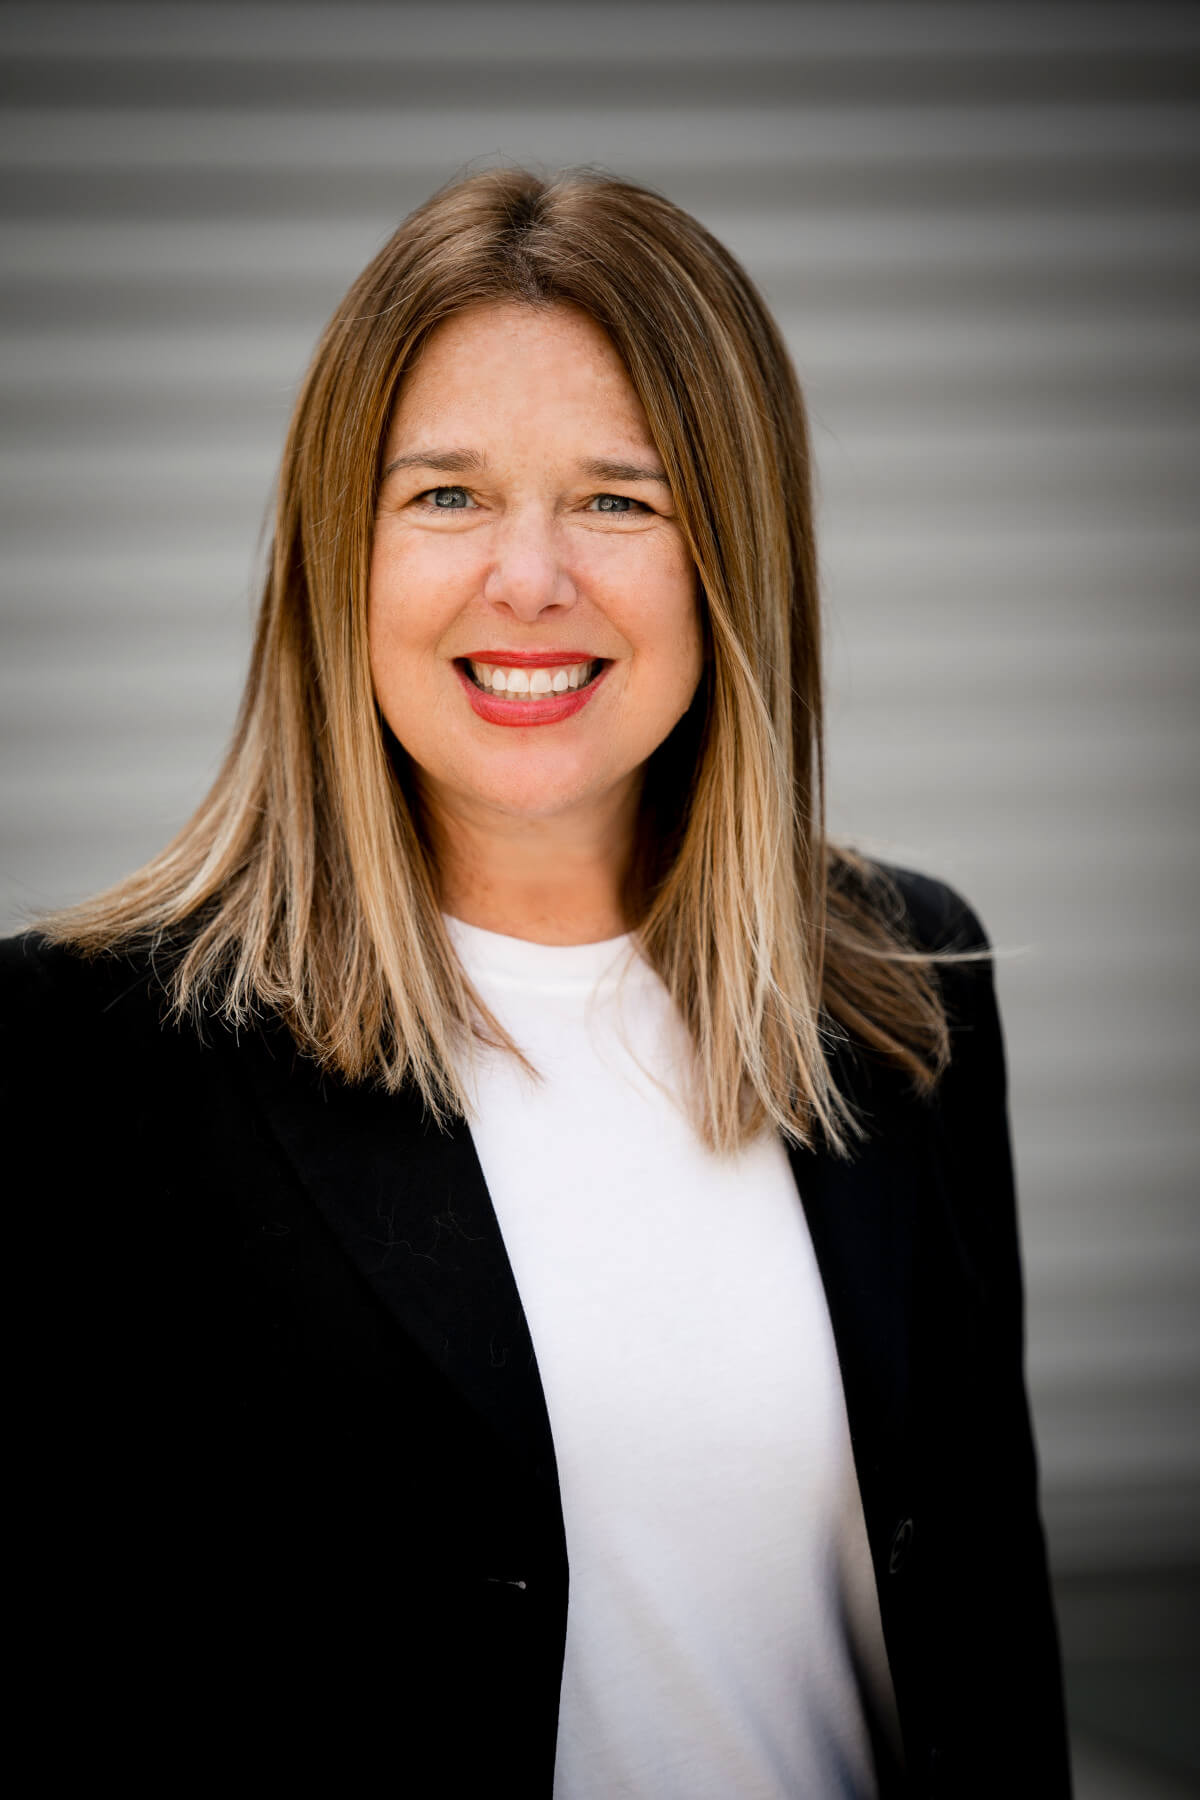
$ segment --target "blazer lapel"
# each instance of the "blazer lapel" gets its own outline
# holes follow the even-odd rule
[[[852,1445],[876,1562],[911,1505],[916,1305],[921,1220],[938,1180],[931,1113],[919,1103],[887,1095],[875,1106],[859,1109],[869,1133],[846,1160],[822,1151],[791,1150],[791,1160],[823,1282],[841,1370]]]
[[[390,1096],[321,1076],[280,1030],[242,1039],[236,1059],[290,1164],[352,1262],[412,1340],[539,1477],[553,1479],[554,1455],[548,1416],[527,1321],[490,1198],[466,1123],[437,1130],[412,1094]],[[840,1365],[852,1445],[877,1568],[896,1525],[911,1508],[916,1289],[920,1224],[939,1181],[931,1111],[884,1088],[859,1107],[870,1133],[847,1160],[819,1151],[791,1150],[791,1161],[822,1278]]]
[[[468,1128],[461,1120],[443,1132],[430,1122],[418,1098],[406,1093],[392,1097],[366,1085],[354,1087],[324,1076],[295,1052],[285,1031],[243,1039],[237,1059],[294,1171],[355,1266],[425,1355],[543,1480],[553,1479],[554,1463],[549,1421],[526,1318]]]

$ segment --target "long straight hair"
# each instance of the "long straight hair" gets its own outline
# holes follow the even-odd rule
[[[282,460],[272,549],[246,688],[231,746],[209,795],[163,853],[113,889],[48,921],[47,934],[91,953],[139,942],[166,951],[176,1011],[244,1023],[265,1011],[283,1017],[303,1051],[349,1080],[415,1086],[437,1119],[466,1111],[460,1056],[473,1035],[512,1046],[469,986],[442,925],[438,879],[410,779],[374,702],[367,647],[367,585],[383,443],[400,386],[434,328],[468,307],[505,302],[581,308],[610,335],[645,410],[697,571],[706,647],[705,675],[689,713],[649,762],[626,899],[630,929],[672,996],[694,1042],[693,1120],[705,1142],[733,1149],[769,1124],[797,1142],[845,1148],[854,1123],[830,1068],[829,1038],[850,1034],[929,1089],[947,1058],[946,1022],[931,967],[906,944],[882,878],[825,840],[820,615],[812,523],[811,458],[802,395],[778,328],[743,269],[697,221],[652,191],[586,170],[544,180],[520,169],[494,169],[450,185],[410,216],[352,286],[323,334],[295,408]]]

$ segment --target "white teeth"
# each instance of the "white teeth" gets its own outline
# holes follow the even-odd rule
[[[573,665],[554,669],[540,668],[529,670],[522,668],[508,668],[474,661],[468,665],[478,685],[497,694],[513,695],[527,700],[576,690],[586,684],[597,665],[590,660]]]

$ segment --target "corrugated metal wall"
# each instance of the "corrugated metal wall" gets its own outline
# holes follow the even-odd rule
[[[1200,1562],[1196,1165],[1196,454],[1200,439],[1197,318],[1198,16],[1195,7],[1013,5],[37,5],[0,9],[3,419],[0,453],[4,603],[3,920],[86,891],[138,863],[182,821],[202,792],[229,729],[245,660],[256,548],[291,397],[322,321],[355,272],[405,211],[472,159],[605,163],[691,207],[747,262],[785,325],[817,420],[833,663],[832,815],[843,832],[955,879],[977,902],[1002,945],[1030,1287],[1031,1365],[1054,1555],[1059,1571]]]

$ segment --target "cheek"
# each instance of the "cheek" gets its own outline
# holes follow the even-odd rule
[[[662,639],[665,654],[669,656],[677,669],[680,685],[686,688],[689,701],[702,673],[704,650],[704,634],[701,611],[700,584],[694,565],[688,561],[684,567],[675,571],[670,587],[670,601],[664,612]]]
[[[388,666],[390,661],[386,636],[380,625],[378,609],[372,603],[368,609],[367,632],[369,673],[376,702],[386,713],[386,699],[388,687]]]
[[[401,650],[398,628],[399,612],[383,584],[377,582],[373,573],[368,593],[367,632],[369,667],[377,701],[384,704]]]
[[[618,567],[611,577],[605,570],[601,582],[625,636],[645,649],[678,657],[684,665],[702,658],[703,633],[701,624],[699,575],[684,545],[678,541],[647,546],[648,552]]]
[[[640,723],[638,728],[650,734],[652,750],[670,731],[691,705],[703,674],[704,636],[696,574],[690,564],[683,570],[671,570],[669,579],[641,588],[640,605],[628,617],[628,634],[634,647],[634,679],[628,691],[628,703]]]
[[[421,553],[426,547],[417,542],[376,546],[369,574],[367,616],[369,655],[377,686],[381,676],[386,680],[388,668],[406,655],[434,646],[452,615],[444,557]]]
[[[702,613],[702,603],[699,579],[692,572],[690,579],[690,590],[683,629],[683,656],[692,674],[693,687],[699,679],[703,668],[705,635]]]
[[[373,575],[368,592],[367,619],[368,663],[375,699],[396,736],[403,742],[411,724],[422,712],[429,693],[429,684],[418,679],[419,663],[423,650],[428,653],[427,633],[423,625],[423,607],[413,605],[407,597],[413,590],[390,579],[378,580]]]

